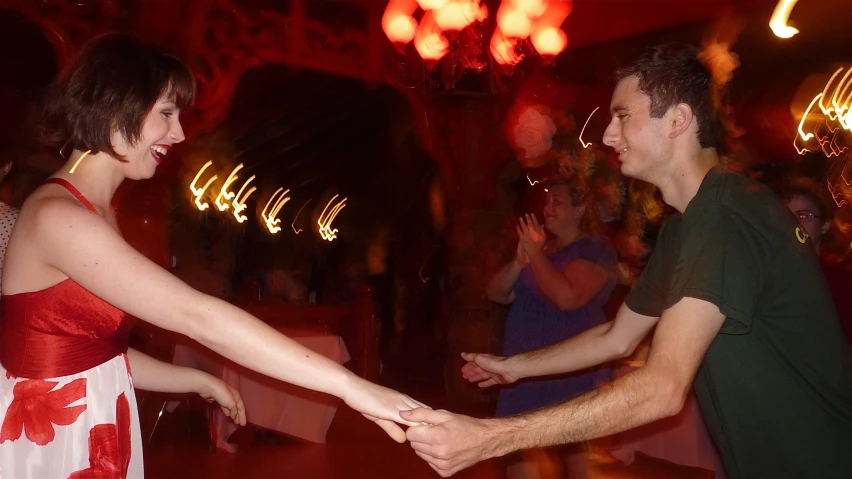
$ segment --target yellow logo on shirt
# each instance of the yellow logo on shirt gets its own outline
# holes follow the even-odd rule
[[[808,235],[801,227],[796,227],[795,233],[797,238],[800,243],[804,244],[807,240],[809,236]]]

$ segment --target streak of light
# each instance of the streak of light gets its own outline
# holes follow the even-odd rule
[[[79,158],[77,160],[70,171],[71,174],[73,174],[80,163],[83,159],[91,153],[91,150],[86,150],[88,151],[83,152]]]
[[[220,191],[215,200],[215,204],[220,211],[226,211],[230,206],[228,203],[222,200],[230,200],[234,197],[234,193],[227,190],[238,177],[237,172],[245,165],[240,164],[235,167],[226,179],[220,190]]]
[[[591,145],[592,144],[591,142],[587,143],[583,141],[582,136],[586,127],[588,124],[591,118],[594,114],[600,107],[596,107],[592,112],[587,119],[579,135],[579,139],[584,149]]]
[[[234,209],[233,214],[235,218],[240,224],[247,220],[247,216],[240,213],[247,207],[246,202],[248,198],[257,188],[253,186],[243,195],[243,192],[255,178],[253,174],[243,185],[234,197],[232,204]]]
[[[304,230],[300,229],[296,230],[295,225],[295,223],[301,213],[304,210],[305,206],[312,200],[309,199],[300,209],[296,216],[291,224],[291,228],[293,229],[294,233],[298,235],[299,234]]]
[[[317,222],[319,227],[319,233],[323,239],[330,242],[337,238],[338,229],[331,227],[331,224],[335,218],[346,205],[347,197],[335,204],[329,211],[329,208],[339,195],[334,195],[329,201],[320,216]]]
[[[780,38],[790,38],[800,32],[787,24],[791,12],[797,1],[798,0],[780,0],[772,14],[769,22],[769,26],[772,30],[774,34]]]
[[[278,188],[269,199],[261,213],[264,224],[270,232],[270,233],[275,234],[281,231],[280,224],[280,219],[276,219],[281,208],[292,199],[288,196],[290,189]]]

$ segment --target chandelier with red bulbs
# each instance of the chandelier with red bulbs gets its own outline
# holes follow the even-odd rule
[[[416,51],[423,60],[435,62],[442,58],[453,48],[460,48],[458,32],[463,32],[471,26],[482,26],[489,16],[489,10],[481,0],[390,0],[382,19],[382,27],[388,38],[397,45],[406,45],[413,41]],[[536,53],[548,62],[565,49],[568,41],[566,33],[561,29],[562,23],[572,10],[571,0],[502,0],[496,15],[496,26],[490,40],[490,54],[498,64],[509,67],[516,65],[530,52]],[[530,43],[534,49],[527,48]]]

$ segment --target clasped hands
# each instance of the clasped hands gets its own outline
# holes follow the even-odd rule
[[[402,393],[375,384],[353,375],[348,378],[342,398],[345,403],[378,425],[394,440],[401,443],[408,440],[418,456],[425,460],[440,476],[447,477],[486,458],[482,456],[484,449],[477,445],[483,443],[485,437],[479,420],[441,410],[434,410]],[[218,403],[224,414],[239,425],[246,425],[245,407],[238,390],[209,374],[199,372],[200,381],[197,393],[207,401]],[[408,431],[403,431],[399,424],[409,426]]]
[[[442,477],[448,477],[485,459],[501,454],[499,445],[501,436],[495,424],[486,419],[478,419],[441,410],[434,410],[406,395],[355,377],[343,397],[344,402],[378,425],[394,440],[401,443],[407,439],[417,455],[423,459]],[[476,383],[482,388],[498,384],[510,384],[518,379],[517,375],[510,372],[506,358],[485,354],[462,353],[462,357],[467,362],[462,369],[463,378]],[[530,255],[542,251],[546,240],[546,233],[534,215],[524,215],[516,228],[519,238],[516,260],[523,268],[530,263]],[[205,399],[218,402],[227,416],[231,417],[237,424],[245,425],[245,408],[237,391],[223,383],[214,382],[202,395]],[[404,433],[399,424],[410,426]]]
[[[546,233],[544,227],[539,224],[535,215],[525,214],[520,217],[516,230],[519,238],[515,260],[518,265],[525,268],[530,262],[530,255],[543,251],[546,240]]]
[[[418,424],[407,429],[406,437],[418,456],[424,459],[441,477],[448,477],[483,460],[506,453],[503,442],[507,435],[500,431],[500,424],[494,420],[474,418],[442,410],[420,409],[399,412],[402,418]],[[462,358],[468,361],[462,369],[463,377],[472,382],[478,382],[480,387],[486,387],[497,384],[511,384],[519,378],[511,370],[506,358],[485,354],[462,353]]]
[[[401,443],[407,439],[418,456],[425,460],[441,476],[446,477],[485,458],[481,453],[489,451],[481,446],[488,446],[483,427],[483,421],[442,410],[434,410],[402,393],[375,384],[353,375],[348,381],[342,398],[345,403],[379,425],[391,438]],[[404,433],[399,424],[409,426]]]
[[[499,424],[487,419],[478,419],[441,410],[420,408],[401,412],[400,416],[405,420],[418,424],[407,429],[406,436],[417,455],[423,459],[442,477],[448,477],[480,461],[502,454],[501,438],[506,436],[499,431]],[[463,377],[483,388],[499,384],[511,384],[519,379],[518,374],[512,371],[510,362],[507,358],[486,354],[461,353],[466,363],[462,369]],[[515,261],[521,268],[530,264],[530,256],[542,252],[546,242],[546,233],[533,214],[521,216],[516,229],[519,239]]]

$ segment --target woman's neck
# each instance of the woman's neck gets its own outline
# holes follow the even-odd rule
[[[110,207],[114,195],[118,187],[124,179],[118,160],[105,153],[89,154],[74,149],[64,165],[53,176],[65,179],[71,183],[93,204],[100,209],[106,209]]]

